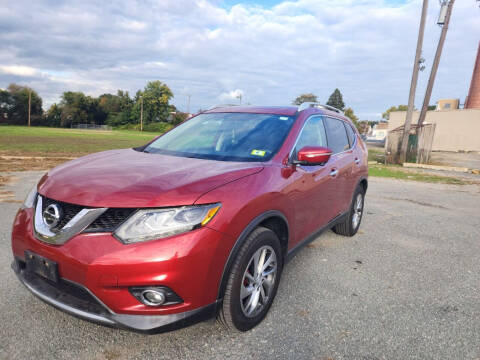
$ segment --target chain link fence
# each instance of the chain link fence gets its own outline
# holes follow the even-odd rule
[[[435,124],[424,124],[420,127],[414,123],[411,127],[408,139],[406,162],[422,163],[425,164],[429,162],[430,158],[435,130]],[[386,152],[385,157],[386,163],[393,164],[398,164],[400,160],[401,143],[404,130],[404,125],[389,131],[387,138],[385,149]]]

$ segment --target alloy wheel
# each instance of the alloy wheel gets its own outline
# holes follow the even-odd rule
[[[257,249],[251,258],[244,273],[242,280],[240,292],[240,302],[243,314],[247,317],[251,318],[259,314],[266,305],[272,293],[276,279],[277,267],[277,261],[275,252],[272,247],[266,245]]]
[[[356,198],[355,203],[353,208],[352,223],[353,229],[357,228],[360,222],[362,216],[363,208],[363,194],[359,193]]]

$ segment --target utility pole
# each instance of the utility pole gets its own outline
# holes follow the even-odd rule
[[[411,126],[412,118],[414,106],[415,95],[418,79],[418,75],[420,64],[422,48],[423,44],[424,32],[426,18],[428,6],[428,0],[423,0],[423,4],[420,23],[417,44],[416,52],[414,61],[413,72],[412,76],[409,97],[408,106],[402,139],[401,143],[400,158],[399,156],[400,163],[404,163],[406,159],[406,155],[407,151],[409,135]]]
[[[30,89],[29,88],[28,105],[28,127],[32,126],[31,125],[31,94],[32,90]]]
[[[187,94],[187,113],[190,114],[190,103],[191,95],[189,94]]]
[[[455,0],[449,0],[446,11],[445,18],[443,26],[439,17],[439,25],[441,25],[442,29],[435,56],[430,75],[421,111],[418,122],[419,127],[423,124],[426,114],[430,100],[433,87],[439,64],[447,32],[451,14],[453,6]],[[444,2],[442,5],[446,4]]]
[[[141,97],[141,101],[140,118],[140,131],[143,131],[143,94]]]

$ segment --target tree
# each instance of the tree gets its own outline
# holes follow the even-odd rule
[[[3,122],[8,122],[8,121],[15,106],[14,99],[10,92],[6,90],[0,89],[0,121]]]
[[[367,133],[367,130],[370,124],[369,123],[371,122],[367,121],[358,121],[356,125],[357,129],[359,130],[360,134],[364,134]]]
[[[332,106],[338,109],[343,111],[345,107],[345,104],[344,104],[342,95],[339,89],[338,88],[334,90],[334,91],[330,96],[326,104],[327,105]]]
[[[29,97],[31,92],[31,123],[33,124],[41,122],[43,112],[42,107],[42,100],[38,94],[31,88],[12,83],[8,88],[8,93],[11,95],[12,105],[8,114],[8,122],[13,124],[24,125],[28,124],[28,111]]]
[[[305,102],[318,102],[318,100],[317,96],[312,93],[304,93],[306,94],[302,94],[295,99],[292,104],[295,105],[300,105]]]
[[[49,126],[56,127],[60,127],[61,125],[61,119],[62,111],[60,107],[56,104],[52,104],[48,110],[46,111],[44,119],[44,125]]]
[[[350,119],[357,128],[359,130],[361,129],[361,125],[358,118],[354,113],[353,109],[349,107],[345,109],[344,114],[346,116]]]
[[[408,107],[408,105],[399,105],[397,106],[393,106],[388,109],[383,113],[382,114],[382,118],[386,120],[387,122],[389,119],[389,117],[391,112],[400,111],[407,111]]]
[[[143,120],[144,124],[154,122],[167,121],[171,107],[169,103],[170,99],[173,98],[173,94],[170,88],[165,84],[158,80],[149,82],[145,87],[143,91],[138,90],[134,100],[135,104],[132,109],[134,117],[138,123],[140,119],[141,97],[143,97]]]
[[[136,120],[131,118],[132,113],[133,101],[130,97],[128,91],[118,90],[116,95],[110,94],[104,94],[99,97],[99,105],[102,110],[106,115],[105,123],[111,126],[119,126],[127,124],[131,122],[135,124]]]
[[[94,98],[87,96],[81,92],[69,92],[71,91],[63,93],[60,104],[61,110],[61,122],[62,126],[70,126],[74,124],[84,123],[95,124],[104,124],[108,114],[100,107],[98,98]]]
[[[189,114],[183,112],[177,111],[172,113],[169,119],[170,122],[175,126],[179,124],[188,119],[189,115]]]

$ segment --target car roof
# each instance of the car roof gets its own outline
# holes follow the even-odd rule
[[[337,112],[322,108],[311,107],[303,108],[303,109],[297,106],[250,106],[220,105],[212,108],[204,112],[207,113],[249,113],[270,114],[290,116],[293,116],[305,111],[309,114],[317,114],[332,115],[339,118],[346,119],[344,115]]]
[[[221,106],[215,107],[205,112],[210,113],[254,113],[273,114],[289,116],[292,116],[296,114],[298,110],[298,106],[230,106]]]

